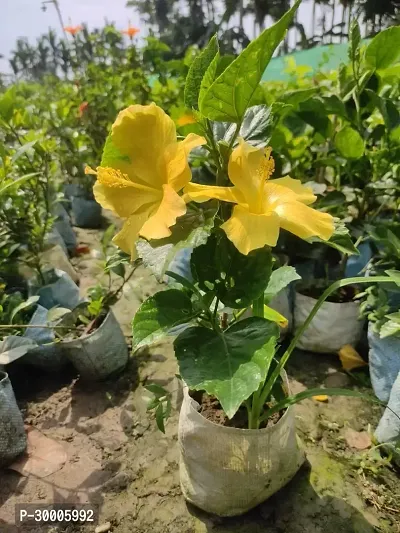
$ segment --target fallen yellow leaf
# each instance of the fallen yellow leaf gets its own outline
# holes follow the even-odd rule
[[[328,400],[328,396],[326,395],[315,395],[317,396],[313,396],[312,398],[317,401],[322,402],[327,402]]]
[[[340,349],[339,355],[343,368],[348,371],[365,366],[368,365],[367,364],[358,353],[351,345],[347,344]]]

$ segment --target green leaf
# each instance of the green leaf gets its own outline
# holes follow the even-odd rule
[[[156,409],[155,414],[156,421],[158,429],[163,433],[165,433],[164,418],[164,412],[162,403],[159,403]]]
[[[224,55],[219,57],[218,65],[216,75],[216,77],[219,77],[226,69],[236,58],[236,56],[232,54],[227,54],[229,55]]]
[[[301,1],[297,0],[293,7],[275,24],[263,32],[258,38],[251,42],[243,52],[230,64],[214,82],[204,96],[200,110],[202,114],[212,120],[240,123],[248,107],[275,50],[284,37],[289,26]]]
[[[222,231],[210,236],[206,244],[200,246],[193,251],[191,258],[191,269],[193,277],[199,284],[200,289],[206,292],[211,290],[223,304],[235,309],[241,309],[247,307],[262,294],[267,286],[272,266],[272,256],[269,247],[260,248],[251,252],[246,256],[240,253]]]
[[[264,305],[263,310],[263,314],[264,318],[270,321],[274,322],[280,326],[280,327],[285,328],[288,326],[288,319],[277,311],[266,305]]]
[[[144,388],[153,394],[158,398],[169,395],[168,394],[168,391],[159,385],[154,383],[153,383],[146,385]]]
[[[384,106],[384,110],[382,114],[384,119],[386,128],[390,130],[394,129],[400,125],[400,114],[396,106],[391,99],[382,99]]]
[[[342,191],[334,190],[329,192],[318,200],[318,208],[330,208],[334,207],[343,206],[346,201],[346,197]]]
[[[241,137],[250,144],[259,148],[265,148],[269,143],[273,126],[273,116],[271,112],[271,108],[265,105],[259,105],[248,108],[245,114],[239,133],[239,137]],[[235,126],[231,124],[226,133],[224,139],[229,142],[235,131]]]
[[[16,98],[16,88],[17,87],[13,86],[5,92],[0,98],[0,116],[5,122],[9,122],[12,119],[13,115]]]
[[[211,39],[205,48],[200,52],[191,65],[186,80],[184,96],[185,105],[190,108],[198,109],[200,92],[205,90],[206,85],[212,83],[218,63],[219,49],[216,35],[211,38]],[[217,56],[217,58],[207,75],[208,70],[213,61]],[[201,89],[203,78],[206,77],[203,88]]]
[[[299,105],[299,108],[296,114],[305,122],[311,126],[326,139],[330,138],[332,135],[333,128],[331,120],[328,118],[324,103],[321,98],[315,97],[307,100]]]
[[[160,339],[171,329],[176,326],[190,321],[195,315],[190,298],[181,291],[174,289],[162,291],[147,299],[140,307],[133,318],[132,327],[132,346],[133,350],[152,343]]]
[[[5,193],[8,189],[21,186],[22,184],[30,179],[39,175],[41,173],[30,173],[14,180],[7,181],[6,183],[2,183],[0,186],[0,196]]]
[[[365,149],[364,142],[360,134],[356,130],[349,126],[346,126],[336,134],[334,141],[337,149],[344,158],[349,159],[358,159],[362,157]]]
[[[48,311],[47,315],[46,320],[49,323],[55,323],[58,321],[67,314],[68,314],[72,311],[70,309],[59,307],[53,307]]]
[[[354,63],[359,62],[360,58],[360,46],[361,38],[359,25],[356,19],[353,19],[350,28],[350,40],[348,52],[350,62]]]
[[[200,89],[198,97],[198,104],[196,104],[196,109],[200,108],[207,92],[215,80],[217,76],[217,70],[219,65],[220,55],[218,50],[217,52],[207,69],[201,82]]]
[[[400,286],[400,271],[396,270],[388,270],[384,272],[394,281],[392,282],[396,283],[396,285]]]
[[[306,240],[311,243],[316,242],[323,243],[337,250],[346,255],[360,255],[359,250],[355,246],[352,240],[348,229],[340,219],[335,218],[334,221],[335,225],[335,229],[333,234],[329,241],[324,241],[316,236]]]
[[[342,117],[347,118],[347,113],[346,108],[342,100],[338,96],[334,95],[331,95],[326,97],[322,97],[323,104],[325,108],[325,113],[329,115],[337,115]]]
[[[268,285],[264,292],[264,298],[266,303],[270,302],[279,292],[285,288],[292,282],[301,279],[295,268],[291,266],[282,266],[272,272],[269,280]]]
[[[309,88],[307,89],[302,89],[290,91],[287,91],[280,99],[283,103],[291,105],[295,107],[301,103],[307,100],[311,97],[317,92],[318,88]]]
[[[335,396],[343,396],[361,398],[377,404],[384,405],[381,401],[373,397],[353,390],[337,388],[318,388],[314,389],[309,389],[292,396],[286,398],[282,401],[279,402],[265,412],[262,418],[264,420],[270,417],[274,414],[305,399],[320,395]]]
[[[400,313],[393,313],[393,315],[398,315],[397,319],[395,320],[391,319],[390,320],[391,315],[386,315],[386,318],[389,318],[389,320],[386,322],[381,326],[379,334],[380,334],[380,338],[386,338],[386,337],[400,334]]]
[[[217,397],[228,417],[232,418],[240,406],[259,386],[266,378],[267,370],[275,352],[275,345],[279,334],[277,325],[260,317],[251,317],[244,320],[237,322],[223,332],[218,332],[202,327],[195,327],[189,328],[179,335],[174,343],[175,353],[178,360],[180,372],[183,379],[191,389],[204,390],[208,393]]]
[[[28,309],[37,303],[40,297],[38,296],[30,296],[27,300],[21,303],[13,309],[11,313],[10,318],[12,324],[13,320],[18,313],[24,310]]]
[[[137,244],[137,249],[139,257],[143,260],[144,264],[152,270],[157,279],[162,280],[169,267],[178,251],[185,248],[194,248],[205,243],[214,225],[214,219],[218,210],[218,206],[217,202],[209,202],[200,208],[190,203],[186,214],[178,219],[176,223],[171,229],[172,233],[169,238],[150,241],[140,239]]]
[[[130,160],[128,156],[121,154],[120,150],[115,146],[112,140],[112,133],[111,130],[107,137],[104,147],[101,161],[100,166],[107,167],[112,167],[118,164],[119,161],[130,162]]]
[[[385,69],[392,65],[400,56],[400,26],[393,26],[381,32],[374,37],[367,47],[365,54],[365,63],[368,68],[377,70],[380,69]]]
[[[29,142],[19,147],[15,153],[13,155],[10,162],[14,163],[23,155],[31,149],[37,143],[37,139],[33,141]]]

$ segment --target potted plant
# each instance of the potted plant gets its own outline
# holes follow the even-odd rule
[[[124,225],[113,241],[133,258],[138,254],[162,280],[165,275],[175,280],[177,287],[160,291],[143,303],[133,319],[133,349],[149,344],[169,332],[177,334],[174,347],[185,389],[179,427],[181,486],[186,499],[202,509],[224,516],[241,514],[263,501],[290,480],[303,462],[304,456],[297,443],[292,404],[321,393],[321,389],[309,390],[291,397],[284,368],[298,340],[328,296],[336,290],[365,277],[339,281],[325,291],[282,356],[277,357],[278,325],[264,317],[264,294],[270,279],[273,260],[272,252],[282,228],[305,239],[316,236],[327,242],[335,232],[333,217],[309,207],[317,199],[310,189],[290,177],[271,179],[274,165],[270,150],[250,143],[257,135],[257,127],[272,112],[266,105],[259,110],[252,129],[243,127],[255,113],[251,108],[261,76],[297,10],[298,2],[282,19],[263,33],[220,73],[217,69],[219,58],[218,44],[215,37],[194,61],[187,77],[185,93],[186,105],[194,110],[201,135],[193,133],[178,142],[174,122],[155,103],[148,106],[132,105],[118,115],[105,146],[101,164],[96,170],[95,196],[104,208],[110,209],[124,219]],[[193,182],[188,161],[191,150],[195,159],[205,157],[194,150],[203,145],[215,171],[214,183],[206,185]],[[192,281],[168,269],[177,251],[192,247],[190,262]],[[156,418],[161,427],[170,410],[170,402],[163,389],[154,385]],[[219,304],[239,311],[252,306],[253,316],[241,320],[236,316],[231,320]],[[216,137],[214,125],[219,122],[230,122],[235,125],[227,130],[223,139]],[[356,394],[343,389],[323,389],[324,394]],[[375,281],[398,280],[399,272],[379,277]],[[218,408],[220,424],[216,422],[213,405]]]
[[[1,174],[8,185],[2,193],[2,209],[0,215],[0,230],[8,245],[12,245],[12,251],[22,274],[28,278],[31,294],[39,295],[41,305],[48,308],[57,305],[73,308],[79,301],[79,289],[68,274],[54,267],[63,267],[74,276],[74,271],[61,247],[54,246],[49,237],[52,231],[55,219],[52,212],[52,204],[56,197],[53,185],[55,169],[48,150],[47,142],[39,137],[25,144],[22,137],[17,133],[10,117],[3,125],[12,140],[7,147]],[[13,142],[18,143],[18,147],[13,146]]]
[[[359,295],[363,300],[361,304],[361,312],[368,321],[369,367],[372,386],[377,397],[388,404],[389,409],[385,411],[376,431],[378,442],[396,444],[400,437],[400,426],[399,422],[392,412],[400,413],[400,356],[400,291],[396,284],[380,286],[372,285]],[[393,270],[400,268],[400,244],[398,224],[391,221],[379,223],[371,229],[372,245],[375,251],[374,257],[368,267],[368,275],[378,275],[388,269]],[[400,452],[396,451],[398,457]]]
[[[23,420],[21,413],[16,402],[12,386],[7,373],[0,370],[0,467],[7,466],[22,453],[26,450],[27,442]]]
[[[295,325],[301,325],[318,297],[332,280],[361,275],[372,256],[369,225],[382,216],[394,217],[398,207],[396,181],[398,177],[398,166],[392,163],[400,147],[395,133],[398,123],[397,89],[390,89],[385,79],[385,71],[397,58],[390,54],[383,60],[376,51],[386,48],[393,30],[386,30],[375,36],[368,46],[362,44],[358,23],[354,20],[349,29],[349,51],[347,64],[340,65],[339,76],[328,76],[322,73],[317,74],[321,83],[309,83],[307,88],[279,93],[276,97],[275,108],[278,116],[271,142],[274,154],[279,154],[282,166],[289,169],[292,177],[297,177],[310,184],[319,196],[317,207],[345,221],[356,244],[351,251],[338,248],[340,254],[321,246],[308,246],[292,239],[287,243],[286,250],[303,281],[297,284],[298,291],[295,300]],[[347,288],[324,305],[311,326],[300,341],[299,347],[318,352],[335,352],[345,343],[356,344],[360,337],[363,322],[358,320],[359,304],[355,299],[357,288]],[[313,281],[319,279],[318,288]]]
[[[36,315],[37,323],[49,328],[52,339],[43,338],[41,342],[37,339],[39,346],[29,352],[24,361],[45,368],[55,370],[69,360],[78,371],[82,378],[92,380],[105,379],[110,375],[124,368],[128,360],[128,348],[125,337],[110,307],[119,299],[125,285],[133,275],[136,269],[137,264],[127,273],[125,266],[127,259],[126,253],[115,252],[115,247],[110,253],[110,240],[115,227],[110,226],[102,238],[103,265],[106,276],[106,283],[98,284],[88,290],[88,298],[71,310],[58,307],[51,309],[45,314],[41,313]],[[38,330],[33,330],[24,334],[35,339]],[[116,275],[118,281],[114,280],[112,273]]]

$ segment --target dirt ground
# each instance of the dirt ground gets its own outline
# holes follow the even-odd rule
[[[49,532],[90,533],[95,531],[95,525],[85,526],[18,528],[14,525],[14,505],[19,503],[88,502],[98,507],[99,524],[111,523],[102,530],[117,533],[343,533],[400,532],[400,493],[398,473],[372,450],[360,451],[348,445],[349,428],[359,432],[375,425],[382,411],[380,407],[358,399],[335,397],[326,402],[307,400],[296,406],[298,433],[306,450],[307,461],[293,480],[278,493],[250,513],[237,518],[223,519],[205,514],[186,504],[181,494],[179,483],[177,433],[178,411],[167,423],[165,436],[158,431],[151,416],[146,410],[146,394],[143,385],[146,381],[157,382],[174,392],[179,403],[179,388],[175,376],[177,369],[171,344],[169,340],[132,357],[127,369],[118,379],[95,385],[81,382],[71,369],[61,375],[47,374],[19,367],[9,369],[15,392],[26,422],[63,445],[68,455],[67,463],[61,470],[45,478],[24,477],[11,470],[0,471],[0,533],[24,532],[41,533]],[[323,356],[299,352],[294,355],[288,370],[293,391],[298,392],[307,387],[325,384],[332,386],[361,385],[340,371],[340,362],[335,356]],[[157,284],[150,274],[140,268],[127,286],[114,311],[128,337],[130,333],[130,322],[141,300],[156,290]],[[83,294],[101,273],[94,251],[98,247],[99,231],[79,230],[79,243],[89,245],[91,252],[74,260]]]

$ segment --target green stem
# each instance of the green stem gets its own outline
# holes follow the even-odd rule
[[[338,289],[352,284],[375,283],[393,283],[393,279],[387,276],[377,276],[368,278],[360,277],[348,278],[344,280],[338,280],[325,290],[314,306],[312,310],[305,321],[295,334],[290,344],[266,383],[261,393],[260,400],[260,404],[263,405],[270,394],[277,378],[279,377],[295,347],[296,347],[298,341],[313,319],[322,305],[329,296]]]
[[[261,409],[262,403],[260,403],[260,397],[262,390],[263,384],[261,383],[259,389],[252,394],[251,400],[252,402],[250,417],[248,423],[249,429],[258,429],[260,421],[259,416]],[[260,297],[253,301],[253,316],[256,316],[264,318],[264,293],[262,293]]]
[[[261,317],[264,318],[264,295],[263,293],[260,297],[253,301],[253,316]]]

